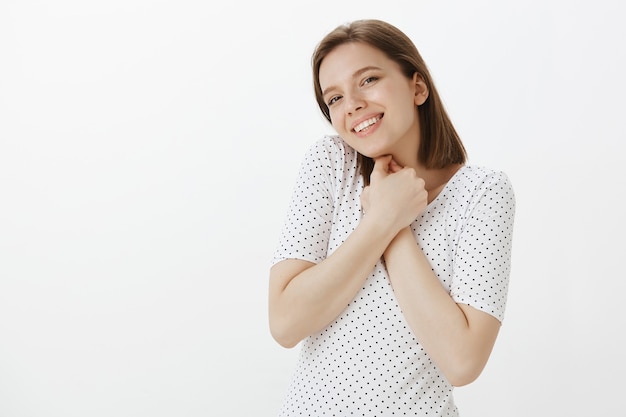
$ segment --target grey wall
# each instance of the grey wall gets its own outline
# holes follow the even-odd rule
[[[339,23],[363,17],[385,18],[411,35],[432,71],[445,102],[469,150],[471,162],[505,170],[515,185],[518,203],[509,304],[504,325],[487,368],[474,384],[456,390],[463,416],[614,415],[622,411],[613,399],[622,395],[612,376],[626,373],[624,321],[620,305],[626,288],[622,263],[626,230],[621,206],[624,187],[623,159],[626,62],[624,16],[619,1],[533,1],[521,2],[405,1],[228,2],[115,0],[100,4],[66,0],[50,3],[27,0],[0,3],[0,353],[0,415],[4,417],[103,416],[274,416],[298,353],[275,345],[266,326],[266,292],[269,261],[303,151],[331,128],[318,115],[311,89],[309,59],[316,42]]]

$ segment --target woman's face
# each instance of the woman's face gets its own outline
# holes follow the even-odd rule
[[[393,155],[395,160],[404,165],[416,165],[420,131],[417,109],[427,98],[428,90],[421,77],[416,74],[411,79],[405,76],[396,62],[390,59],[379,49],[362,42],[350,42],[338,46],[325,57],[320,66],[319,78],[324,100],[328,107],[333,127],[348,144],[363,155],[373,158],[388,154]]]

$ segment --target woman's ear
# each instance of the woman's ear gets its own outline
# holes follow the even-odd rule
[[[414,99],[415,105],[419,106],[423,104],[427,99],[429,94],[429,90],[423,77],[417,72],[415,72],[412,81],[415,86],[415,95]]]

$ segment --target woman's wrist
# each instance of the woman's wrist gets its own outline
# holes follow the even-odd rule
[[[409,226],[400,229],[400,230],[391,241],[384,253],[386,259],[394,249],[400,245],[407,243],[412,245],[416,243],[411,227]]]

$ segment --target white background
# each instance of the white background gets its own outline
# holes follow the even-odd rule
[[[373,1],[211,2],[196,0],[29,1],[5,0],[0,4],[0,417],[201,416],[275,416],[298,352],[281,348],[269,336],[266,311],[268,266],[302,154],[313,141],[332,131],[318,113],[311,88],[310,57],[316,42],[339,23],[360,18],[382,18],[404,30],[415,42],[431,70],[451,116],[470,152],[470,162],[504,170],[514,183],[518,203],[510,294],[506,318],[489,364],[475,383],[455,390],[462,417],[621,415],[626,344],[623,298],[626,290],[624,266],[626,226],[623,217],[626,65],[624,13],[620,1]]]

